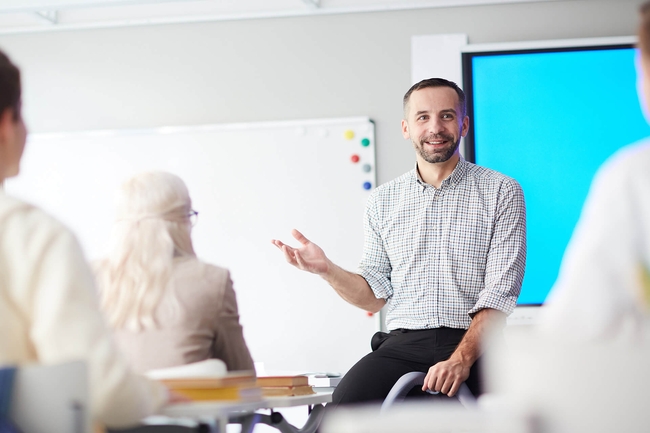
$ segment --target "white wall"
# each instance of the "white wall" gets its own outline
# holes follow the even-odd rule
[[[383,183],[412,168],[414,159],[410,144],[400,134],[401,98],[411,83],[411,35],[466,33],[470,44],[479,43],[634,35],[637,23],[637,9],[644,0],[575,0],[549,2],[439,8],[418,10],[170,25],[9,35],[0,36],[0,45],[23,69],[25,117],[32,132],[47,132],[123,128],[147,128],[160,126],[303,119],[354,116],[368,116],[376,122],[377,181]]]
[[[444,33],[467,33],[470,43],[631,35],[635,33],[638,6],[643,0],[576,0],[564,1],[303,17],[10,35],[0,36],[0,46],[24,69],[25,115],[32,132],[40,132],[277,120],[330,117],[368,116],[376,122],[378,182],[383,183],[411,168],[414,160],[410,144],[402,139],[399,129],[402,96],[410,84],[410,43],[412,35]]]

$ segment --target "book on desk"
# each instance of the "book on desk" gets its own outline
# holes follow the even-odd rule
[[[216,358],[186,365],[151,371],[146,374],[151,378],[159,381],[171,389],[193,400],[201,401],[210,400],[253,401],[266,397],[283,396],[304,396],[313,394],[318,390],[331,389],[336,387],[343,377],[337,373],[320,373],[263,375],[256,377],[254,371],[227,371],[225,364]]]
[[[195,401],[232,401],[249,402],[261,400],[263,396],[261,388],[257,384],[257,380],[254,371],[228,371],[223,361],[216,359],[210,359],[201,362],[163,369],[149,371],[146,375],[150,378],[160,382],[175,392]]]
[[[257,384],[262,387],[284,387],[305,386],[309,385],[309,380],[308,376],[304,375],[271,375],[269,376],[259,376],[257,379]]]
[[[226,386],[224,387],[215,387],[177,388],[170,388],[175,392],[188,398],[194,401],[225,401],[252,402],[261,400],[263,396],[262,389],[255,386]]]
[[[257,385],[262,388],[262,393],[265,397],[280,396],[298,396],[314,394],[315,393],[312,387],[309,383],[309,378],[305,375],[284,375],[282,376],[261,376],[257,378]]]
[[[309,385],[303,385],[301,386],[289,386],[267,387],[261,387],[263,397],[288,396],[301,396],[315,394],[313,387]]]
[[[160,379],[157,380],[170,388],[174,389],[183,388],[220,388],[238,386],[248,386],[246,387],[256,386],[256,376],[251,372],[243,371],[241,372],[231,372],[222,377],[217,378],[211,377],[198,377],[182,378]]]
[[[340,373],[334,372],[313,372],[291,371],[279,371],[267,373],[262,366],[258,371],[260,378],[264,378],[265,383],[260,386],[286,386],[309,385],[315,388],[336,388],[344,376]],[[277,380],[277,383],[272,383],[273,380]]]

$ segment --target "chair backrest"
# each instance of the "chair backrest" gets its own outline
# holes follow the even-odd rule
[[[21,366],[18,370],[14,381],[10,413],[10,418],[23,433],[92,433],[90,415],[89,396],[86,365],[83,361],[54,365],[39,365]]]
[[[560,343],[558,338],[543,337],[532,331],[516,334],[504,344],[489,348],[486,354],[485,375],[488,393],[501,398],[516,411],[526,413],[538,423],[541,431],[550,431],[558,433],[582,431],[593,433],[622,431],[629,432],[650,432],[650,413],[647,395],[650,388],[650,347],[646,344],[628,344],[607,342],[593,343]]]

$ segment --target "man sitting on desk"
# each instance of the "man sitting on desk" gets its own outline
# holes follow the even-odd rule
[[[505,323],[505,317],[514,309],[523,280],[526,252],[525,207],[522,189],[516,181],[499,173],[467,162],[459,153],[459,144],[469,127],[464,93],[455,83],[434,77],[415,84],[404,96],[403,137],[411,140],[416,151],[416,165],[413,170],[379,187],[370,195],[365,212],[365,243],[363,256],[357,273],[348,272],[331,262],[320,248],[295,229],[292,234],[302,245],[295,249],[277,240],[272,242],[282,250],[288,262],[301,269],[320,275],[348,302],[367,311],[377,312],[387,304],[386,324],[391,333],[376,333],[372,341],[373,351],[353,366],[340,383],[333,396],[333,405],[383,400],[397,380],[409,371],[427,372],[423,388],[453,396],[465,380],[474,394],[480,393],[475,362],[481,353],[480,342],[486,328],[496,323]]]

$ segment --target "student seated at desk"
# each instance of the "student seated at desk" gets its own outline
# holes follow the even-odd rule
[[[88,368],[92,419],[109,427],[118,428],[137,424],[139,420],[152,414],[168,400],[169,394],[163,386],[132,373],[114,346],[98,306],[91,272],[76,239],[70,231],[57,221],[36,207],[5,195],[0,188],[0,365],[19,366],[30,364],[56,364],[80,360],[85,362]],[[26,130],[21,113],[21,95],[20,72],[4,53],[0,52],[0,185],[6,179],[17,175],[26,139]],[[35,417],[47,417],[46,413],[33,413]]]
[[[97,264],[96,273],[100,288],[101,304],[119,345],[136,371],[141,372],[191,363],[218,357],[225,362],[229,370],[254,370],[254,365],[240,325],[236,297],[228,270],[200,261],[195,255],[191,238],[191,230],[198,213],[192,209],[190,196],[184,182],[177,176],[164,172],[150,172],[140,174],[126,181],[118,191],[116,220],[113,235],[113,245],[109,257]]]

